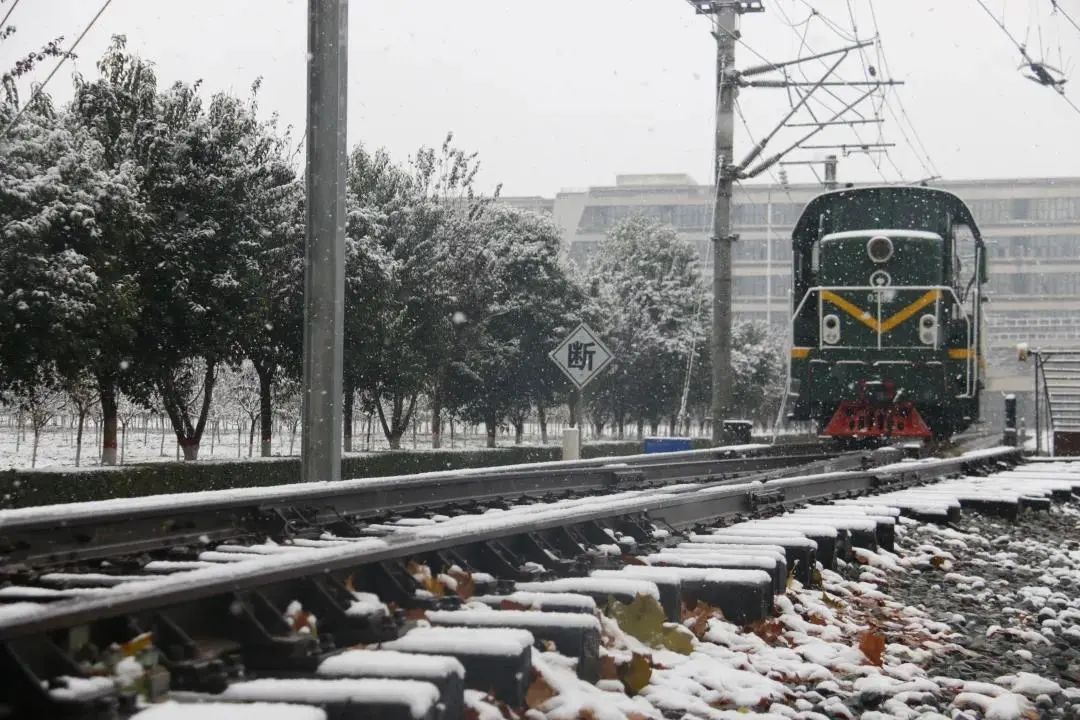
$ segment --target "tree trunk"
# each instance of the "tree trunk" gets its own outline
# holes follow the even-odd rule
[[[249,414],[249,420],[250,424],[249,429],[249,439],[248,458],[252,457],[253,451],[254,437],[257,417]]]
[[[658,435],[659,421],[656,419],[650,419],[650,434],[654,436]]]
[[[542,406],[538,406],[537,412],[541,435],[541,444],[546,445],[548,442],[548,431],[546,409]]]
[[[625,440],[625,418],[620,415],[616,421],[617,433],[617,437],[619,441]]]
[[[673,413],[669,418],[669,424],[668,422],[669,432],[669,436],[675,436],[677,428],[677,416]]]
[[[452,450],[455,446],[455,426],[453,417],[451,417],[449,421],[450,437],[450,446]]]
[[[15,428],[16,437],[15,452],[18,453],[20,449],[21,437],[23,422],[22,410],[20,409],[16,415],[16,430]]]
[[[122,465],[125,463],[126,449],[126,430],[127,422],[122,420],[121,425],[121,434],[120,451],[119,464]]]
[[[214,454],[218,423],[218,420],[214,420],[211,427],[210,439],[211,441],[210,448],[210,452],[212,458]]]
[[[194,461],[198,459],[200,444],[198,441],[189,441],[180,444],[184,461]]]
[[[371,440],[373,425],[373,413],[369,412],[366,415],[366,434],[365,449],[370,452],[371,448]]]
[[[521,445],[523,441],[524,427],[524,419],[518,419],[513,422],[514,432],[514,441],[515,445]]]
[[[355,395],[355,387],[347,386],[344,392],[343,419],[344,434],[343,441],[343,451],[348,453],[353,451],[353,426]]]
[[[36,465],[36,461],[39,443],[40,429],[35,422],[33,429],[32,454],[31,466],[33,469]]]
[[[203,382],[201,407],[197,418],[193,426],[186,408],[182,404],[183,400],[180,392],[174,385],[173,377],[167,373],[159,381],[159,389],[165,409],[173,426],[174,432],[181,447],[185,461],[192,461],[198,458],[199,448],[205,429],[213,397],[213,391],[216,379],[216,362],[206,358],[206,366]]]
[[[486,432],[486,447],[491,448],[496,448],[497,421],[493,415],[489,415],[485,420]]]
[[[388,424],[381,400],[376,402],[376,406],[384,434],[391,449],[397,450],[401,448],[401,439],[409,425],[417,395],[410,396],[406,407],[405,400],[400,394],[394,394],[391,403],[391,418]]]
[[[442,440],[441,433],[442,411],[442,383],[440,382],[434,387],[431,398],[432,407],[431,410],[431,448],[436,449],[440,449]]]
[[[639,440],[644,440],[644,418],[638,418],[636,426],[637,438]]]
[[[242,430],[243,418],[237,416],[237,458],[240,458],[242,453]]]
[[[260,406],[261,457],[270,457],[272,453],[273,420],[272,411],[272,400],[271,393],[274,370],[270,368],[261,368],[261,364],[254,364],[259,380]]]
[[[76,467],[80,467],[81,457],[82,443],[86,414],[85,410],[80,409],[77,418],[76,451],[75,462]]]
[[[116,389],[115,381],[110,377],[98,377],[99,396],[102,412],[103,424],[101,465],[117,465],[117,435],[118,415]]]

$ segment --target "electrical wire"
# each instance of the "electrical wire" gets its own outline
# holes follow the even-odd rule
[[[1055,12],[1061,15],[1078,31],[1080,31],[1080,25],[1059,4],[1058,0],[1050,0]]]
[[[983,0],[974,0],[1012,42],[1021,54],[1026,64],[1033,68],[1037,64],[1029,55],[1025,46],[1017,41],[1002,20],[1000,20],[992,13]],[[1057,92],[1074,111],[1080,114],[1080,106],[1077,106],[1065,93],[1062,87],[1055,86],[1053,89]],[[1055,1],[1054,6],[1058,7]]]
[[[0,19],[0,29],[3,29],[9,18],[12,13],[19,4],[19,0],[14,0],[12,4],[4,15],[2,19]]]
[[[40,95],[56,73],[68,58],[73,56],[75,50],[83,39],[108,7],[113,0],[106,0],[87,25],[58,62],[42,83],[36,87],[30,98],[16,114],[0,133],[0,137],[5,137],[28,108]]]
[[[915,125],[911,120],[900,94],[895,92],[896,101],[901,113],[917,143],[918,149],[907,140],[912,150],[929,176],[940,176],[940,172]],[[873,0],[868,0],[867,4],[869,8],[876,36],[880,69],[889,76],[893,76],[885,53],[879,24]],[[888,108],[888,88],[884,88],[882,95],[882,104]],[[922,156],[918,155],[921,150]],[[899,126],[901,121],[897,120]]]
[[[804,50],[813,54],[814,50],[806,40],[809,28],[806,28],[800,38],[798,56],[801,60]],[[846,33],[836,33],[835,28],[836,23],[828,19],[816,10],[812,15],[820,18],[842,39],[851,41]],[[882,169],[880,157],[869,155],[870,160],[875,169],[884,182],[889,182]],[[835,108],[819,97],[813,95],[810,99],[817,103],[831,114],[835,114]],[[843,106],[847,104],[837,93],[830,88],[824,87],[825,93]],[[775,7],[788,25],[792,25],[789,14],[779,2]],[[853,126],[849,128],[859,144],[867,144],[858,129]],[[885,150],[884,154],[894,169],[896,169],[899,177],[903,178],[889,152]],[[863,112],[856,107],[850,110],[861,119],[867,119]],[[804,80],[810,79],[800,64],[799,70]],[[819,119],[808,106],[808,112],[815,121]],[[880,141],[883,137],[880,128],[877,136]],[[875,119],[879,117],[877,109],[875,111]],[[805,0],[799,0],[806,4],[813,9]],[[864,73],[867,71],[864,64]]]

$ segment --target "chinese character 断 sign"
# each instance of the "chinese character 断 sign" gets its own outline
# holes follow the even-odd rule
[[[601,372],[614,359],[612,354],[587,325],[581,324],[550,354],[551,358],[579,389],[583,387]]]

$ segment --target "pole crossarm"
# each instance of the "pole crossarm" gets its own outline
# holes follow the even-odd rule
[[[831,126],[848,126],[868,124],[879,124],[884,122],[884,118],[879,117],[875,118],[868,118],[853,120],[841,120],[824,123],[788,123],[787,128],[816,127],[820,125]]]
[[[845,157],[851,154],[859,152],[868,152],[896,147],[896,143],[853,143],[851,144],[838,144],[804,145],[800,149],[811,150],[824,150],[829,149],[841,151]]]
[[[832,81],[821,83],[805,81],[773,80],[766,80],[746,81],[740,79],[739,83],[740,87],[757,88],[768,88],[781,89],[795,87],[870,87],[876,89],[882,87],[905,85],[904,81],[891,80],[873,81]]]
[[[739,14],[764,11],[763,0],[688,0],[688,2],[695,10],[696,14],[717,14],[722,11],[730,8],[735,10]]]
[[[740,71],[739,75],[743,77],[758,75],[778,70],[784,68],[841,54],[845,56],[850,52],[859,50],[873,45],[874,41],[864,41],[847,47],[816,54],[792,60],[775,63],[770,63],[753,66]]]

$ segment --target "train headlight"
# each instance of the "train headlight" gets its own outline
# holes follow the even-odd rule
[[[893,243],[888,237],[882,236],[875,236],[870,239],[867,244],[867,253],[870,259],[876,263],[883,263],[887,261],[892,257],[894,250]]]
[[[839,342],[840,338],[840,321],[838,316],[834,314],[830,314],[823,317],[822,322],[822,338],[825,344],[833,345]]]
[[[928,345],[937,345],[938,325],[936,315],[923,315],[919,321],[919,336],[922,343]]]

